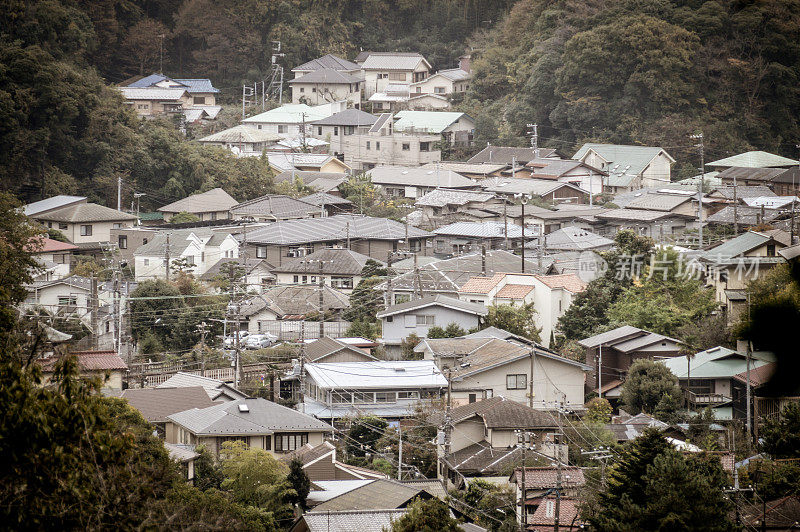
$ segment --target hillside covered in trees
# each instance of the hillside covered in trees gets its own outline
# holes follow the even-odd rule
[[[110,86],[131,76],[161,70],[174,77],[208,77],[223,91],[221,100],[234,105],[242,83],[263,79],[270,65],[273,41],[281,40],[285,68],[331,52],[351,59],[361,50],[420,51],[437,69],[453,67],[459,54],[472,49],[474,73],[472,88],[458,108],[476,116],[478,142],[523,144],[526,123],[537,122],[542,143],[569,155],[586,140],[663,145],[680,161],[673,175],[688,176],[699,161],[688,134],[704,131],[708,160],[753,147],[795,157],[800,131],[800,0],[737,1],[733,0],[614,0],[585,2],[578,0],[221,0],[99,0],[45,0],[6,3],[0,18],[0,183],[25,200],[78,191],[106,204],[115,203],[117,177],[124,177],[126,199],[134,189],[147,193],[143,206],[150,208],[220,185],[241,201],[270,190],[269,170],[263,160],[243,160],[189,143],[169,121],[140,123]]]

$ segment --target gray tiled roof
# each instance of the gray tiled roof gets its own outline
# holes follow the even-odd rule
[[[581,228],[577,227],[566,227],[545,235],[545,248],[555,250],[582,250],[604,248],[614,245],[614,241]]]
[[[503,177],[496,180],[493,178],[484,179],[480,181],[480,185],[486,190],[496,193],[507,194],[528,194],[534,196],[545,196],[562,188],[568,188],[574,190],[577,195],[589,193],[570,183],[542,179],[520,178],[507,178]]]
[[[610,209],[596,215],[597,218],[605,220],[613,220],[634,221],[649,222],[675,215],[669,212],[635,209]]]
[[[319,206],[297,199],[284,195],[272,194],[268,194],[257,198],[243,202],[230,207],[230,213],[238,215],[255,215],[262,216],[269,215],[277,219],[300,218],[304,218],[312,214],[317,214],[321,212]]]
[[[463,221],[453,223],[439,228],[433,231],[435,235],[459,236],[477,238],[503,238],[507,237],[513,239],[522,238],[522,227],[514,224],[493,221],[481,222],[471,222]],[[533,228],[529,228],[526,237],[534,234]]]
[[[749,197],[754,197],[777,196],[771,189],[766,186],[746,186],[738,185],[736,188],[736,195],[737,199]],[[716,187],[708,196],[721,196],[726,199],[733,199],[734,195],[734,186],[723,186]]]
[[[261,267],[266,271],[261,274],[274,279],[275,276],[268,271],[274,267],[265,260],[249,258],[246,262],[246,268],[243,267],[244,259],[240,257],[236,258],[230,257],[223,257],[213,265],[200,276],[200,280],[211,280],[218,276],[222,275],[226,276],[229,275],[226,264],[234,264],[239,268],[243,268],[244,272],[248,274],[255,270],[256,268]]]
[[[284,137],[274,133],[244,125],[238,125],[212,134],[197,140],[197,142],[222,143],[275,143]]]
[[[38,219],[52,221],[56,221],[73,223],[134,220],[138,218],[134,215],[130,214],[93,203],[80,203],[54,210],[35,216]]]
[[[622,176],[624,170],[626,176],[632,177],[641,174],[649,164],[663,149],[658,147],[604,144],[590,143],[585,143],[572,158],[581,160],[589,149],[597,153],[604,159],[611,162],[612,169],[619,164],[619,170],[611,173],[612,177]],[[630,166],[627,170],[623,169]]]
[[[317,206],[330,205],[352,205],[351,201],[341,197],[332,195],[325,192],[319,192],[300,198],[300,200]]]
[[[523,165],[536,158],[534,149],[530,147],[515,147],[493,146],[489,145],[468,160],[467,163],[498,163],[511,165],[514,159],[518,165]],[[539,148],[539,158],[545,158],[555,155],[555,149]]]
[[[707,166],[716,167],[759,167],[763,168],[770,167],[787,167],[797,165],[799,161],[762,151],[750,151],[722,159],[706,163]]]
[[[379,185],[395,185],[451,188],[477,188],[477,183],[470,179],[450,170],[420,167],[380,166],[366,172],[373,183]]]
[[[351,510],[392,509],[403,507],[423,490],[419,488],[388,479],[379,479],[324,502],[314,508],[314,512],[321,512]]]
[[[398,509],[391,509],[336,511],[329,511],[319,512],[316,508],[312,511],[306,512],[301,518],[309,532],[329,532],[333,531],[350,532],[381,532],[387,530],[391,530],[393,521],[401,517],[408,511],[404,508]],[[291,532],[300,529],[296,527]]]
[[[422,55],[417,54],[395,53],[390,53],[371,53],[364,61],[360,67],[364,70],[412,70],[422,61],[427,62]]]
[[[741,205],[737,206],[735,212],[733,205],[728,205],[719,211],[709,216],[705,221],[709,223],[730,224],[734,224],[734,213],[737,223],[744,225],[756,225],[762,221],[762,212],[760,208]],[[763,215],[763,222],[769,222],[781,215],[779,211],[771,209],[765,209]]]
[[[290,285],[274,287],[264,292],[260,297],[266,301],[268,307],[280,316],[293,315],[304,315],[319,311],[318,298],[319,294],[317,286]],[[348,296],[337,290],[325,285],[323,295],[323,305],[325,310],[341,310],[349,307],[349,300]]]
[[[160,388],[127,389],[122,391],[120,397],[128,401],[131,406],[140,411],[146,420],[155,423],[164,423],[168,415],[194,408],[206,408],[215,404],[210,398],[203,387],[199,386],[192,387]]]
[[[279,221],[254,231],[248,235],[248,241],[255,244],[286,245],[328,241],[341,241],[350,238],[381,240],[395,240],[406,239],[406,226],[393,220],[357,215],[337,215],[328,217],[296,220]],[[408,238],[423,238],[432,236],[431,233],[412,227],[408,227]]]
[[[215,188],[205,192],[192,195],[159,208],[158,211],[176,213],[180,212],[197,213],[226,211],[237,204],[237,201],[221,188]]]
[[[292,71],[311,71],[323,69],[330,69],[346,71],[360,70],[360,66],[357,64],[341,58],[332,54],[326,54],[324,56],[314,59],[295,67]]]
[[[323,126],[321,125],[334,126],[372,126],[379,119],[376,116],[357,109],[350,108],[334,114],[326,118],[313,122],[312,125]]]
[[[324,358],[330,355],[343,350],[352,352],[358,355],[363,356],[364,360],[377,360],[375,357],[360,349],[325,335],[323,338],[316,340],[305,345],[304,350],[304,354],[308,362],[325,362]]]
[[[343,173],[309,171],[289,170],[276,175],[274,179],[274,183],[280,183],[286,181],[290,181],[293,179],[298,179],[307,185],[312,182],[319,179],[328,179],[332,180],[347,179],[347,175]]]
[[[299,273],[316,274],[321,272],[326,275],[359,275],[370,257],[348,249],[336,249],[331,248],[319,250],[304,257],[297,258],[272,269],[276,273]],[[320,270],[320,261],[323,265]],[[383,264],[380,260],[375,262]]]
[[[328,68],[324,68],[311,71],[306,74],[288,81],[288,84],[301,83],[314,83],[337,84],[354,84],[364,81],[362,78],[351,75],[345,72]]]
[[[168,419],[184,427],[196,435],[235,435],[270,434],[276,431],[294,431],[325,432],[332,431],[333,427],[312,417],[261,398],[251,398],[232,401],[201,409],[193,409],[169,415]],[[250,411],[242,412],[239,407],[244,404]]]
[[[741,167],[730,167],[720,172],[716,177],[720,179],[732,179],[753,181],[754,180],[769,182],[779,175],[784,173],[788,170],[785,168],[775,168]]]
[[[771,241],[773,237],[754,231],[748,231],[717,246],[701,254],[701,257],[709,258],[720,257],[737,257],[742,255]]]
[[[553,428],[558,427],[559,423],[556,418],[557,412],[531,408],[523,404],[498,396],[486,399],[454,408],[451,413],[452,423],[459,423],[475,416],[480,417],[486,427],[491,429],[504,428],[534,429]],[[436,413],[430,418],[430,422],[437,425],[444,421],[442,413]]]
[[[377,314],[378,318],[390,316],[433,306],[440,306],[480,316],[484,316],[488,313],[488,309],[482,304],[472,303],[441,295],[433,295],[389,306],[383,311]]]
[[[33,216],[40,213],[68,206],[77,203],[85,202],[87,198],[82,196],[58,195],[31,203],[24,206],[24,214],[28,216]]]
[[[205,391],[211,400],[216,401],[226,399],[241,399],[247,396],[220,380],[184,372],[178,372],[161,384],[156,388],[171,388],[202,387]]]
[[[425,206],[442,207],[448,205],[464,205],[471,202],[476,202],[483,203],[491,200],[496,197],[493,193],[487,192],[462,190],[436,189],[429,192],[416,200],[415,205],[420,206]]]

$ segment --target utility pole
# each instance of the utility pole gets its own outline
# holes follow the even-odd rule
[[[560,526],[560,504],[562,485],[562,463],[558,451],[557,452],[556,465],[557,469],[556,486],[555,490],[556,492],[556,496],[554,518],[554,523],[553,532],[559,532]],[[557,437],[556,443],[560,446],[563,434],[557,433]]]
[[[140,209],[140,199],[141,197],[147,195],[144,193],[139,193],[137,192],[133,195],[136,200],[136,212],[137,218],[139,217]]]
[[[598,394],[599,398],[602,398],[602,342],[599,346],[598,367]]]
[[[163,75],[163,46],[165,35],[166,34],[159,34],[160,42],[160,64],[159,73]]]
[[[521,231],[522,235],[521,256],[521,273],[525,273],[525,246],[526,242],[525,235],[525,205],[527,204],[529,197],[525,195],[520,195],[521,199]]]
[[[122,177],[120,174],[117,179],[117,210],[121,212],[121,201],[122,181]]]
[[[737,188],[736,175],[734,172],[733,179],[733,207],[734,229],[734,236],[738,235],[738,207]]]
[[[165,277],[167,282],[169,282],[170,276],[170,233],[166,233],[165,254]]]
[[[538,124],[527,124],[528,129],[529,127],[531,138],[531,146],[534,152],[534,158],[537,159],[539,158],[538,137]]]
[[[197,325],[197,330],[201,336],[201,347],[200,351],[201,365],[201,375],[205,376],[205,338],[207,333],[208,327],[207,323],[204,321]]]
[[[534,395],[534,378],[535,356],[535,348],[531,348],[530,357],[530,367],[529,390],[529,407],[533,409]]]
[[[512,176],[511,174],[512,179],[515,178],[516,164],[516,160],[515,156],[512,155]]]
[[[699,245],[698,249],[702,249],[703,245],[703,209],[702,202],[703,198],[704,180],[705,169],[704,162],[704,137],[702,131],[701,133],[689,136],[692,139],[698,140],[700,142],[694,146],[699,148],[700,158],[700,179],[698,185],[698,214],[699,230],[698,228]]]
[[[792,189],[791,193],[792,197],[792,201],[790,223],[790,245],[794,245],[795,233],[795,206],[797,194],[796,182],[795,178],[797,174],[792,173]],[[795,146],[800,151],[800,143]],[[800,174],[800,161],[797,169]]]
[[[452,401],[451,397],[452,393],[452,368],[447,368],[447,395],[445,417],[444,421],[445,425],[444,430],[444,435],[445,439],[444,446],[444,457],[448,457],[450,455],[451,445],[452,421]],[[445,469],[447,478],[449,478],[449,469]]]
[[[324,276],[323,272],[324,268],[324,261],[320,260],[319,263],[319,313],[320,317],[319,328],[319,339],[323,338],[325,334],[324,333],[325,313],[324,304]]]
[[[398,468],[397,477],[398,481],[402,480],[402,465],[403,451],[402,428],[402,424],[398,421],[398,432],[399,436],[398,449]]]
[[[752,432],[751,393],[750,371],[752,351],[752,342],[748,340],[746,356],[746,407],[747,411],[746,418],[746,423],[748,438],[751,438]]]
[[[527,532],[527,521],[526,494],[527,490],[526,485],[526,452],[531,440],[531,435],[530,431],[516,430],[518,445],[521,449],[522,458],[521,469],[521,486],[520,509],[520,519],[519,524],[520,528],[520,532]]]
[[[504,232],[505,250],[508,251],[509,249],[508,228],[507,207],[507,200],[503,195],[503,212]]]
[[[91,298],[91,312],[92,334],[92,348],[96,351],[99,347],[99,298],[98,281],[97,277],[92,276],[90,280]]]
[[[385,304],[387,307],[393,304],[392,281],[391,269],[392,265],[393,257],[393,252],[389,250],[387,260],[387,280],[386,299]]]

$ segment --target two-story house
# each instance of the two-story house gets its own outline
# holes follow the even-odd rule
[[[431,134],[440,136],[441,140],[451,145],[471,146],[474,140],[475,122],[473,118],[462,112],[426,111],[403,110],[395,114],[394,130],[398,132]]]
[[[354,61],[359,64],[364,76],[364,97],[368,98],[377,92],[383,92],[389,83],[404,83],[409,84],[421,81],[427,78],[432,68],[429,62],[421,55],[417,53],[383,52],[361,52]]]
[[[657,147],[585,143],[572,158],[595,168],[602,170],[608,175],[604,177],[604,191],[613,193],[632,190],[645,187],[660,187],[671,182],[671,165],[675,163],[675,159],[662,148]]]
[[[235,205],[230,208],[231,218],[238,220],[245,219],[260,222],[271,222],[281,220],[322,217],[326,212],[318,206],[289,196],[276,194],[268,194]]]
[[[232,197],[221,188],[216,188],[202,193],[194,194],[159,208],[158,211],[164,214],[164,222],[169,222],[172,217],[179,213],[184,212],[195,215],[202,220],[208,220],[212,221],[230,218],[229,210],[239,202]]]
[[[170,78],[161,74],[151,74],[151,75],[140,78],[126,84],[125,87],[134,88],[184,89],[192,98],[189,102],[190,107],[216,107],[216,98],[220,91],[214,87],[211,81],[206,78],[182,79],[177,79]]]
[[[30,217],[38,221],[48,228],[59,230],[70,242],[87,251],[98,247],[99,243],[111,242],[111,228],[132,227],[138,218],[134,215],[92,203],[75,203],[67,206],[30,215]]]
[[[276,276],[278,284],[290,285],[305,284],[318,285],[321,279],[324,284],[347,293],[351,292],[362,279],[361,273],[368,260],[375,260],[354,250],[330,248],[316,251],[304,257],[299,257],[273,268],[272,273]],[[377,261],[379,265],[386,266],[383,262]]]
[[[344,154],[344,138],[353,135],[363,135],[367,133],[379,118],[362,110],[352,108],[341,111],[330,116],[316,121],[311,124],[311,134],[314,138],[323,140],[329,143],[330,154]]]
[[[343,139],[341,144],[345,163],[355,170],[365,171],[380,165],[395,165],[412,167],[441,161],[441,151],[436,149],[436,143],[442,139],[440,135],[420,133],[402,133],[394,130],[393,115],[389,113],[382,113],[366,134],[354,134]]]
[[[476,182],[457,173],[447,170],[441,170],[437,168],[426,168],[390,165],[375,167],[365,173],[376,187],[380,187],[389,196],[403,198],[418,198],[437,189],[460,190],[476,190],[480,188]]]
[[[293,104],[286,104],[242,120],[243,125],[271,133],[275,133],[285,138],[294,138],[312,134],[310,123],[319,120],[346,109],[346,102],[333,102],[311,106],[303,103]]]
[[[134,252],[135,268],[135,276],[137,281],[166,278],[178,261],[184,260],[189,267],[189,272],[197,276],[202,275],[222,258],[235,258],[239,256],[239,243],[229,231],[213,231],[208,228],[194,228],[160,232]]]
[[[72,352],[65,355],[75,357],[80,375],[86,378],[99,378],[104,389],[114,391],[121,391],[123,386],[123,375],[127,373],[128,367],[115,350],[96,350],[94,351],[82,351]],[[56,355],[39,361],[42,369],[44,383],[49,382],[54,374],[56,364],[61,357]]]
[[[363,79],[359,76],[336,70],[327,68],[313,71],[288,81],[292,91],[292,103],[300,104],[318,105],[331,102],[345,101],[356,108],[360,107]]]
[[[226,402],[201,409],[196,408],[166,416],[166,439],[168,443],[192,445],[204,445],[213,455],[218,455],[222,449],[222,444],[228,441],[241,441],[251,448],[265,450],[276,456],[296,450],[308,444],[317,445],[322,443],[327,435],[333,432],[333,427],[315,418],[297,411],[260,398],[252,398]]]
[[[73,257],[73,253],[80,248],[72,244],[58,241],[44,237],[31,238],[26,246],[26,251],[32,254],[34,258],[42,269],[36,272],[36,281],[50,281],[63,278],[69,276],[72,267]]]

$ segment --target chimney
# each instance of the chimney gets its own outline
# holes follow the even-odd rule
[[[467,72],[471,72],[471,54],[466,54],[459,57],[459,68]]]

